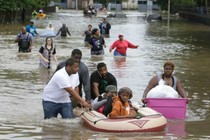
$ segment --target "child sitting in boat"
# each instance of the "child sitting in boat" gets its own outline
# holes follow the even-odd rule
[[[132,97],[132,91],[131,89],[127,87],[124,87],[120,89],[118,93],[118,96],[113,96],[113,99],[112,110],[110,114],[107,116],[111,119],[115,119],[126,118],[134,118],[138,115],[137,114],[135,110],[131,105],[129,101]]]
[[[113,85],[110,85],[106,87],[106,89],[105,93],[102,94],[96,98],[94,100],[92,103],[92,105],[93,109],[99,111],[97,112],[103,113],[105,104],[106,104],[107,100],[110,95],[117,95],[117,87]]]

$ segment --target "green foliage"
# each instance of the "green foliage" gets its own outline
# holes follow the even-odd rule
[[[173,6],[174,5],[180,5],[191,6],[195,6],[195,0],[170,0],[171,6],[172,8]],[[158,0],[158,4],[159,4],[162,10],[167,10],[168,6],[168,0]]]
[[[27,9],[38,8],[46,6],[47,4],[50,0],[0,0],[0,11],[21,11],[23,9]]]
[[[25,11],[29,11],[33,9],[41,8],[46,7],[50,0],[0,0],[0,24],[9,23],[13,23],[15,20],[18,14],[20,15],[21,13],[21,19],[24,20],[25,18]]]

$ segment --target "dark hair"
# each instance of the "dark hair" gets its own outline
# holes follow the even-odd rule
[[[78,54],[82,56],[82,54],[81,50],[77,49],[74,49],[71,54],[71,56],[76,56],[74,55]]]
[[[100,29],[94,28],[92,31],[92,35],[96,35],[94,34]]]
[[[123,93],[127,93],[131,96],[129,98],[130,100],[133,96],[132,91],[130,88],[126,87],[122,87],[118,92],[118,96]]]
[[[88,27],[91,26],[92,27],[91,23],[90,25],[89,23]]]
[[[52,48],[53,46],[53,41],[52,37],[46,37],[45,43],[46,41],[45,46],[47,45],[47,40],[50,38],[52,42],[51,43]]]
[[[66,65],[67,66],[72,66],[76,63],[80,63],[79,62],[77,59],[73,58],[69,58],[68,60],[67,58]]]
[[[97,69],[98,70],[103,67],[105,66],[106,68],[106,64],[103,62],[99,63],[98,62]]]

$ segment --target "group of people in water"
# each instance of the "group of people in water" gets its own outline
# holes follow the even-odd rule
[[[59,113],[63,119],[72,118],[74,117],[73,108],[78,106],[83,107],[89,109],[93,109],[103,114],[109,118],[113,119],[128,118],[135,118],[138,114],[136,110],[131,103],[131,99],[133,96],[132,90],[127,87],[123,87],[118,90],[117,80],[115,76],[109,72],[105,63],[103,62],[98,63],[96,70],[89,75],[88,67],[81,61],[82,57],[82,52],[78,49],[74,49],[71,54],[71,57],[59,63],[57,68],[54,74],[45,87],[43,93],[43,102],[44,118],[47,119],[57,117]],[[149,91],[157,86],[160,79],[166,81],[166,84],[171,87],[179,93],[180,97],[187,98],[187,95],[184,89],[180,80],[173,76],[174,66],[173,62],[166,62],[163,67],[164,69],[164,73],[156,76],[151,79],[147,87],[144,92],[142,99],[142,102],[145,103],[145,99]],[[81,94],[83,90],[85,95]],[[82,99],[84,95],[85,99]]]
[[[114,75],[109,72],[105,63],[101,62],[97,64],[97,69],[89,75],[89,71],[87,66],[81,61],[82,56],[82,52],[78,49],[74,49],[71,54],[71,57],[59,63],[55,72],[45,87],[43,93],[43,102],[44,118],[47,119],[51,118],[56,117],[60,114],[62,118],[74,118],[73,108],[78,106],[82,106],[90,109],[101,110],[101,113],[111,118],[116,118],[130,117],[135,117],[136,114],[130,110],[134,109],[129,102],[133,95],[131,90],[127,87],[122,87],[117,93],[117,81]],[[82,90],[85,94],[85,99],[83,99]]]
[[[40,60],[40,66],[41,66],[47,69],[51,69],[51,61],[54,59],[57,65],[57,67],[54,73],[47,83],[43,91],[43,103],[44,119],[48,119],[56,117],[60,114],[63,119],[72,118],[74,117],[73,108],[80,106],[87,108],[96,110],[101,113],[110,118],[133,118],[137,116],[137,112],[131,103],[131,98],[133,97],[132,90],[127,87],[123,87],[118,90],[117,81],[114,75],[109,72],[105,63],[103,62],[98,63],[96,70],[89,75],[88,67],[81,61],[82,57],[82,52],[78,49],[74,49],[71,54],[71,57],[59,63],[57,62],[57,58],[55,57],[56,49],[53,44],[53,38],[50,36],[46,37],[45,44],[41,46],[39,50]],[[85,36],[85,46],[91,47],[91,55],[104,55],[104,47],[106,47],[104,36],[105,37],[109,36],[111,26],[104,17],[99,25],[99,28],[92,28],[92,25],[88,25],[88,29],[81,35]],[[142,101],[144,103],[149,91],[157,86],[160,79],[164,80],[166,84],[176,90],[181,97],[188,98],[180,80],[173,75],[175,65],[171,62],[166,62],[163,67],[164,69],[164,73],[156,76],[151,79],[143,94]],[[32,20],[29,25],[21,28],[21,32],[17,36],[15,41],[18,42],[19,52],[31,52],[33,45],[33,37],[38,34]],[[135,45],[124,39],[124,35],[118,34],[119,39],[112,44],[109,49],[110,53],[114,48],[114,55],[125,57],[127,48],[138,48],[138,45]],[[57,34],[63,36],[71,35],[65,23],[63,26],[59,30]],[[49,24],[48,29],[53,30],[52,24]],[[82,92],[85,92],[85,98],[84,100]]]

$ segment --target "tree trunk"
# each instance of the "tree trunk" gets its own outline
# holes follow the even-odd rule
[[[21,16],[21,21],[24,22],[25,20],[25,9],[26,8],[22,9]]]
[[[205,0],[205,5],[206,13],[208,16],[208,0]]]

